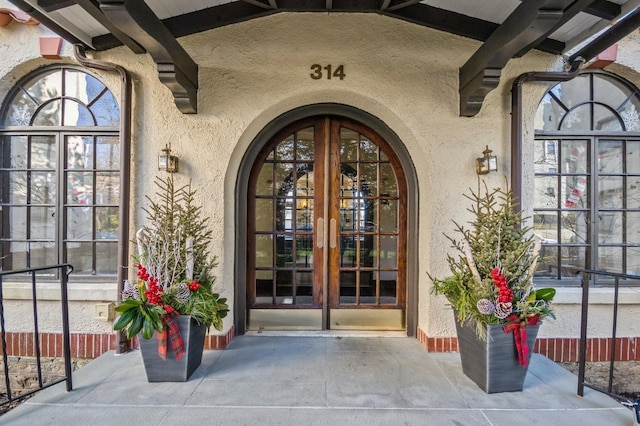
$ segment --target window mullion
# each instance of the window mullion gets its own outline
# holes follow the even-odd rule
[[[57,251],[57,263],[67,263],[66,252],[66,237],[67,229],[66,206],[67,182],[66,176],[67,174],[65,158],[66,156],[66,134],[58,132],[56,135],[56,146],[58,147],[57,166],[58,191],[56,203],[56,219],[55,224],[57,231],[56,243]]]
[[[599,139],[590,138],[590,144],[588,164],[589,170],[587,172],[590,177],[590,182],[589,184],[590,192],[588,200],[588,209],[590,216],[589,220],[590,224],[588,247],[587,249],[591,251],[588,256],[590,264],[585,266],[588,268],[599,268],[598,263],[599,243],[599,230],[600,226],[599,219],[599,197],[598,193],[599,185],[599,173],[597,165]]]

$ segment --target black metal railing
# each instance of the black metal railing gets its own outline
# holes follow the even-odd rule
[[[68,276],[73,270],[72,264],[60,264],[56,265],[10,271],[0,271],[0,330],[7,400],[0,401],[0,406],[22,399],[41,390],[65,381],[67,391],[72,391],[72,371],[70,341],[69,318],[67,286]],[[38,387],[15,396],[11,388],[6,335],[5,322],[5,314],[3,288],[3,278],[11,275],[30,275],[31,279],[32,305],[33,312],[34,348],[38,379]],[[42,374],[40,339],[39,338],[37,291],[37,272],[56,269],[60,271],[61,310],[63,351],[65,374],[63,378],[44,384]]]
[[[587,387],[606,394],[635,409],[635,413],[640,424],[640,414],[638,401],[630,401],[623,396],[613,392],[614,369],[617,352],[616,343],[617,333],[619,290],[621,280],[626,285],[636,285],[640,284],[640,276],[617,273],[600,270],[581,270],[576,272],[582,276],[582,300],[581,323],[579,356],[578,387],[577,392],[579,396],[584,396],[584,387]],[[598,277],[601,279],[600,283],[609,286],[613,285],[613,297],[611,343],[609,350],[609,375],[606,389],[585,381],[586,360],[587,352],[587,331],[588,323],[589,291],[590,285],[597,284]]]

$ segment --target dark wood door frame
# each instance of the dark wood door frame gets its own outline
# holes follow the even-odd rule
[[[235,276],[234,301],[234,319],[235,335],[245,334],[247,321],[246,315],[247,261],[248,250],[246,237],[248,212],[246,206],[247,195],[250,172],[262,149],[281,129],[295,122],[312,116],[325,115],[348,118],[361,123],[376,132],[389,143],[399,160],[407,182],[407,230],[409,237],[407,243],[406,294],[407,336],[416,336],[418,316],[418,242],[416,237],[418,232],[418,185],[416,172],[408,151],[397,135],[382,121],[366,112],[343,104],[325,103],[305,106],[286,112],[267,124],[251,143],[242,160],[236,181],[235,202],[235,259],[234,272]]]

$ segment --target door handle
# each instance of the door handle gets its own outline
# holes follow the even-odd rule
[[[329,240],[330,248],[336,248],[337,242],[337,238],[336,219],[334,218],[333,217],[330,221]]]
[[[324,219],[322,218],[318,218],[317,220],[316,233],[316,247],[322,249],[324,246]]]

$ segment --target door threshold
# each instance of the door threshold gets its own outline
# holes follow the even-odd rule
[[[408,337],[406,331],[367,330],[247,330],[244,335],[251,336],[258,336],[273,337],[277,336],[294,337],[328,337],[328,338],[343,337]]]

